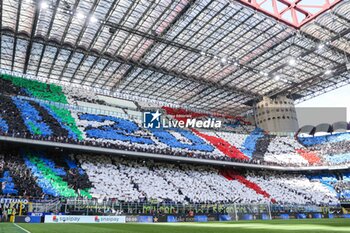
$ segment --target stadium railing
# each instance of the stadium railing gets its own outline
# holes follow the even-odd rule
[[[100,201],[94,200],[74,198],[76,199],[68,199],[62,200],[54,209],[52,204],[48,207],[44,209],[45,203],[42,203],[42,207],[38,212],[44,212],[40,210],[46,210],[45,212],[49,212],[60,213],[70,215],[109,215],[144,216],[186,216],[190,215],[197,216],[210,216],[220,220],[220,217],[226,216],[229,220],[252,220],[259,219],[266,220],[276,218],[317,218],[321,216],[326,219],[333,213],[343,214],[343,209],[339,206],[327,206],[305,205],[282,205],[269,203],[261,204],[224,203],[184,203],[166,202],[160,203],[155,201],[145,202],[120,202],[114,199]]]
[[[259,219],[263,220],[276,219],[324,218],[343,217],[347,214],[341,206],[292,205],[282,205],[269,203],[261,204],[227,203],[191,203],[159,202],[155,201],[143,202],[120,202],[114,199],[99,200],[77,198],[44,200],[40,199],[29,200],[24,198],[7,198],[5,197],[0,199],[1,207],[5,209],[13,206],[17,210],[21,209],[21,216],[37,216],[42,217],[46,215],[84,216],[88,215],[93,216],[127,216],[127,219],[139,221],[147,220],[151,222],[160,220],[165,221],[200,221],[202,217],[206,221],[223,221],[254,220]]]

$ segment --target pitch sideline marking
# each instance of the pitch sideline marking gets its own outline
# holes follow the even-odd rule
[[[31,232],[18,225],[15,223],[13,223],[14,225],[22,230],[27,233],[31,233]]]

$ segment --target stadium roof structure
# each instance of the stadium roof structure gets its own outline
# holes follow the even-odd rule
[[[51,82],[100,89],[106,94],[112,95],[118,93],[170,103],[183,107],[221,113],[239,114],[251,108],[251,103],[265,95],[271,96],[286,94],[300,102],[349,83],[350,73],[349,57],[350,51],[350,0],[330,0],[310,1],[304,0],[92,0],[1,0],[0,5],[0,26],[1,30],[0,67],[2,71],[22,73],[29,77],[36,77]]]

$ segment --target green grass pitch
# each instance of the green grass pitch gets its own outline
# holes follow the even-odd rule
[[[168,233],[226,233],[230,232],[249,233],[327,233],[350,232],[350,219],[322,219],[318,220],[314,219],[308,220],[282,220],[260,221],[217,222],[203,223],[170,223],[140,224],[131,223],[123,224],[26,224],[0,223],[0,233],[86,233]]]

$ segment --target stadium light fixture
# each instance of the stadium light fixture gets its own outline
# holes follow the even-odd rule
[[[78,19],[83,19],[85,17],[83,13],[79,12],[78,12],[76,16],[77,16]]]
[[[289,63],[290,66],[295,66],[296,64],[296,59],[295,58],[291,58],[288,63]]]
[[[318,45],[318,49],[320,50],[324,48],[326,46],[322,43]]]
[[[43,9],[47,9],[49,7],[47,3],[48,2],[42,1],[40,5],[40,8]]]
[[[332,70],[326,70],[325,73],[325,75],[330,75],[332,72]]]
[[[92,23],[96,23],[97,21],[96,17],[92,15],[90,18],[90,22]]]
[[[263,71],[258,72],[261,74],[259,75],[262,75],[266,77],[268,76],[268,73]]]
[[[227,58],[226,57],[222,57],[220,61],[221,63],[221,65],[226,65],[227,63]]]
[[[350,70],[350,63],[349,61],[346,65],[347,70]]]

